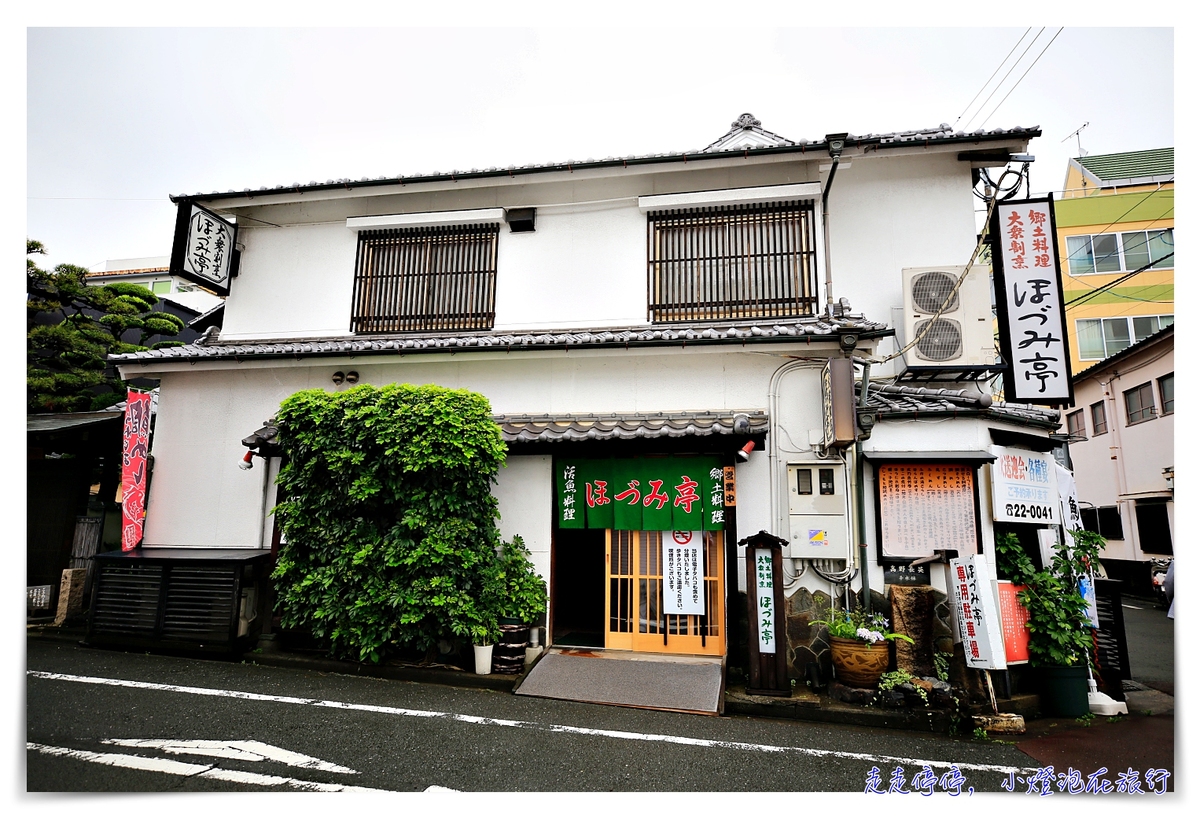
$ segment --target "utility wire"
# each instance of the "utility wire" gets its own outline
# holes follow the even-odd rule
[[[1107,291],[1138,274],[1152,268],[1156,264],[1173,257],[1173,251],[1166,255],[1150,262],[1142,267],[1128,273],[1090,292],[1069,301],[1064,304],[1064,308],[1083,303]]]
[[[975,95],[956,119],[954,124],[956,125],[988,86],[1003,66],[1004,66],[1028,33],[1033,29],[1030,25],[1025,31],[1010,51]]]
[[[971,124],[1007,79],[1024,58],[1026,54],[1033,45],[1045,30],[1045,27],[1042,27],[1025,49],[1001,79],[1000,81],[976,111],[974,115],[968,120],[963,130],[968,130]]]
[[[1020,84],[1029,72],[1033,68],[1048,49],[1066,27],[1061,27],[1038,55],[1005,96],[991,112],[985,120],[980,124],[980,128],[984,127],[990,119],[1003,104],[1011,94]]]

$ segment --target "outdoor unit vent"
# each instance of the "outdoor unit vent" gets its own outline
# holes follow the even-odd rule
[[[973,267],[956,293],[954,287],[963,270],[961,266],[906,268],[902,270],[904,294],[904,344],[918,337],[917,343],[904,355],[907,367],[932,368],[958,368],[992,365],[996,360],[993,337],[991,301],[987,268]]]

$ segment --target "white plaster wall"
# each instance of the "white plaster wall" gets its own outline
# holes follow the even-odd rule
[[[498,244],[498,266],[496,284],[496,329],[501,331],[534,328],[625,326],[647,323],[646,286],[646,217],[637,209],[635,200],[614,204],[538,209],[535,233],[512,233],[502,227]]]
[[[552,527],[554,522],[552,457],[548,455],[525,456],[511,455],[497,476],[497,483],[493,491],[499,505],[500,517],[499,526],[502,538],[507,540],[516,535],[521,536],[531,553],[531,561],[540,576],[549,584]]]
[[[599,350],[501,354],[411,356],[406,358],[337,359],[199,366],[164,373],[154,442],[155,470],[148,508],[147,545],[258,547],[262,517],[262,468],[244,472],[236,467],[245,450],[239,442],[269,418],[288,395],[305,388],[334,388],[330,377],[335,370],[358,370],[361,382],[377,385],[400,382],[472,389],[487,396],[496,413],[664,412],[694,410],[767,410],[771,375],[788,361],[781,349],[777,354],[695,348],[604,353]],[[739,466],[739,538],[762,529],[771,530],[767,454],[755,451],[748,463]],[[518,513],[512,501],[505,500],[508,515],[532,522],[543,537],[546,523],[539,515],[549,515],[550,486],[549,465],[533,458],[502,479],[505,493],[519,479],[535,479],[545,488],[531,489],[536,508]],[[804,396],[802,389],[787,393],[789,405],[804,401],[810,406],[800,413],[802,428],[784,432],[805,441],[820,400],[819,391]],[[548,553],[548,542],[514,529],[531,543]],[[812,371],[791,376],[817,386]],[[817,345],[802,348],[813,355]]]
[[[874,320],[890,322],[890,308],[903,306],[901,268],[945,264],[966,264],[975,247],[976,233],[969,167],[952,153],[897,157],[875,156],[855,157],[850,169],[839,169],[834,178],[828,204],[831,239],[831,260],[835,298],[848,297],[854,310]]]
[[[285,215],[301,223],[275,228],[244,219],[239,238],[245,245],[239,275],[226,302],[225,340],[348,335],[357,233],[344,225],[346,216],[451,209],[538,206],[537,230],[517,235],[500,226],[496,293],[497,329],[624,326],[646,323],[646,217],[636,209],[636,195],[814,181],[816,161],[791,161],[734,168],[675,167],[626,177],[584,175],[570,182],[497,182],[450,191],[419,191],[259,208],[254,218],[282,223]],[[966,262],[974,248],[975,230],[969,168],[950,154],[862,156],[837,172],[829,200],[835,298],[848,297],[854,309],[877,321],[890,321],[890,309],[902,305],[901,267]]]
[[[227,300],[221,336],[223,340],[335,336],[349,334],[357,233],[346,228],[343,222],[289,227],[239,226],[239,242],[244,244],[238,277],[233,279]]]

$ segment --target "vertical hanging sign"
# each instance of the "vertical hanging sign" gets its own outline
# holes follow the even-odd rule
[[[958,623],[966,661],[969,667],[977,669],[1002,669],[1006,667],[1004,644],[1001,636],[999,615],[992,595],[990,567],[982,555],[972,554],[950,560],[951,583],[955,604],[955,617]]]
[[[211,211],[185,200],[178,203],[176,226],[170,261],[170,273],[198,284],[220,295],[228,296],[230,279],[237,274],[234,263],[237,227]]]
[[[674,615],[703,615],[705,611],[703,590],[704,536],[703,531],[683,531],[662,531],[662,562],[664,573],[663,613]]]
[[[145,514],[145,494],[147,477],[148,447],[151,412],[151,394],[129,391],[127,395],[123,435],[122,480],[122,550],[127,551],[133,550],[142,540]]]
[[[1006,401],[1054,406],[1069,405],[1073,400],[1068,339],[1063,292],[1057,253],[1057,242],[1052,197],[997,203],[989,227],[1001,351],[1005,359],[1004,388]]]

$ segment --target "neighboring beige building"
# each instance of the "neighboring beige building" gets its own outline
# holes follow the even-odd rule
[[[1169,326],[1073,376],[1076,407],[1064,413],[1065,430],[1071,435],[1070,450],[1085,526],[1106,536],[1107,545],[1101,556],[1111,578],[1127,578],[1134,592],[1149,578],[1145,561],[1173,555],[1174,327]]]

